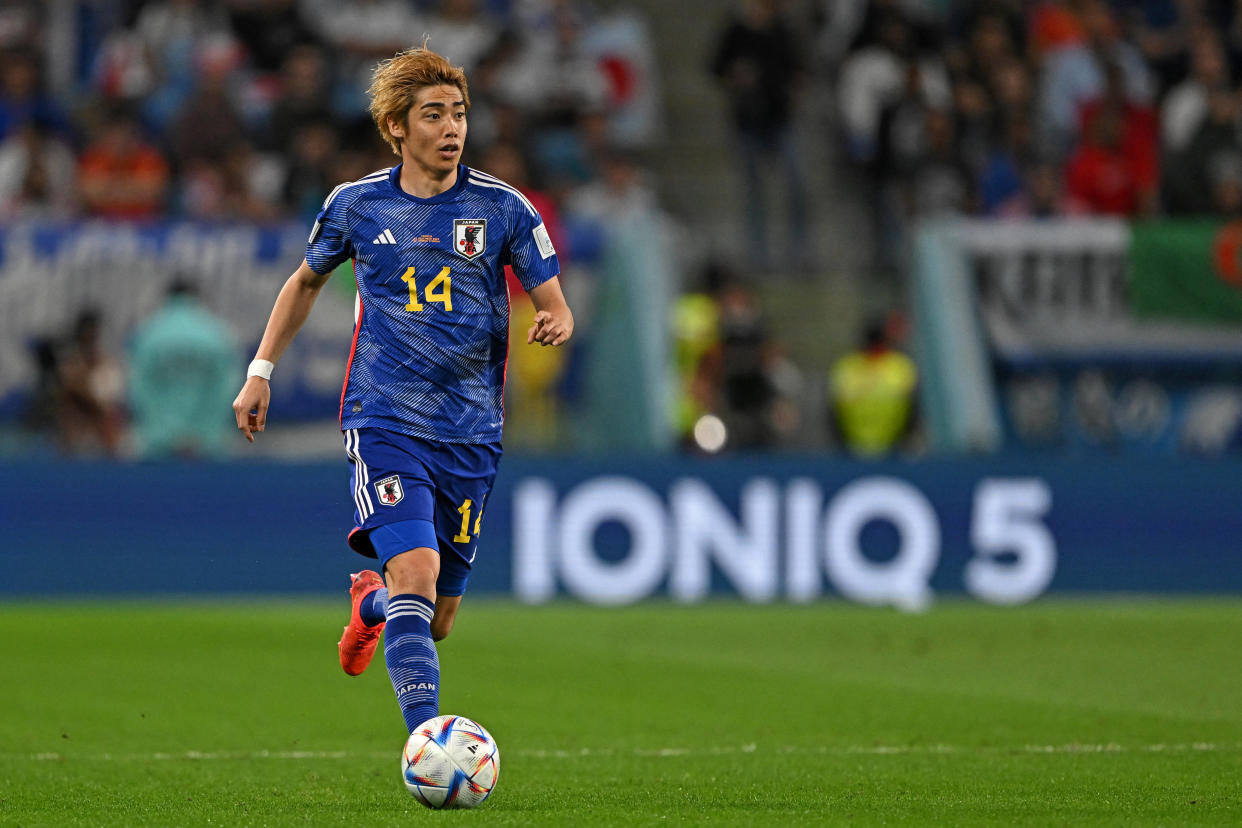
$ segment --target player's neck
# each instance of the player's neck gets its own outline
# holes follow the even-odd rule
[[[428,169],[404,158],[398,183],[401,189],[408,194],[420,198],[430,198],[445,192],[453,187],[457,183],[458,168],[456,164],[449,172]]]

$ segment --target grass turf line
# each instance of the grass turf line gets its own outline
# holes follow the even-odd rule
[[[441,645],[443,710],[477,718],[498,738],[502,756],[501,783],[491,800],[475,813],[431,815],[405,794],[396,771],[403,727],[381,662],[355,680],[336,666],[335,642],[346,613],[344,603],[189,603],[6,605],[0,615],[0,634],[9,644],[0,704],[0,825],[406,825],[413,819],[471,819],[487,825],[794,824],[1115,825],[1236,824],[1242,820],[1242,671],[1235,649],[1242,601],[1055,601],[1004,610],[963,601],[911,616],[832,602],[803,606],[714,603],[689,608],[656,603],[602,610],[568,603],[535,608],[468,599],[452,637]]]

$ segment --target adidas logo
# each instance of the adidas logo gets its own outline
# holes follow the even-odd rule
[[[396,241],[390,229],[385,229],[378,237],[373,240],[373,244],[396,244]]]

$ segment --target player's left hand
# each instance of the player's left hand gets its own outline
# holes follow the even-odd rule
[[[551,345],[556,346],[562,345],[570,339],[573,331],[573,318],[567,307],[564,313],[556,314],[547,310],[538,311],[535,315],[533,323],[528,331],[527,344],[539,343],[543,346]]]

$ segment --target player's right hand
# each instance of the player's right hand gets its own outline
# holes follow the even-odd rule
[[[269,381],[257,376],[249,376],[232,406],[238,428],[250,442],[254,443],[254,434],[263,431],[266,423],[266,416],[270,401],[270,386]]]

